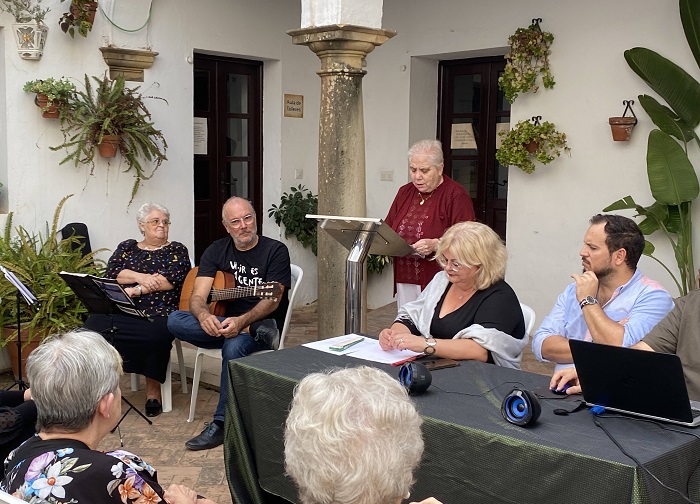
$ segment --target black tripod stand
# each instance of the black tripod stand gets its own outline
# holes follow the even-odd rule
[[[128,407],[115,426],[110,432],[113,433],[118,429],[121,423],[132,410],[136,412],[141,417],[151,426],[153,422],[149,419],[127,399],[122,395],[121,399]],[[101,333],[113,347],[114,345],[114,337],[118,330],[115,326],[113,312],[108,314],[110,321],[110,327]]]
[[[23,379],[22,360],[21,319],[21,300],[23,297],[29,306],[39,306],[39,301],[31,290],[27,287],[10,271],[0,265],[0,271],[2,271],[5,277],[16,289],[16,312],[17,334],[16,343],[18,356],[17,361],[18,378],[10,385],[5,390],[9,390],[17,386],[19,390],[23,391],[30,387]]]
[[[63,278],[76,295],[86,307],[91,315],[108,315],[110,320],[110,327],[101,333],[109,343],[114,347],[114,337],[118,330],[114,323],[114,314],[121,313],[137,318],[150,319],[143,311],[139,310],[116,280],[96,277],[91,275],[77,274],[62,272],[58,274]],[[152,426],[152,422],[144,414],[122,395],[122,401],[129,406],[111,432],[115,431],[130,411],[134,411]]]

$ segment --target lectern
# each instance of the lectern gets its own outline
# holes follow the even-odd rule
[[[361,332],[361,300],[363,276],[363,265],[368,253],[398,257],[416,254],[415,250],[381,219],[371,218],[313,215],[308,214],[307,218],[317,219],[321,228],[347,249],[349,252],[346,263],[346,289],[345,330],[346,334]]]

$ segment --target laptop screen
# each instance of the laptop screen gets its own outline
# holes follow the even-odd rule
[[[692,422],[692,415],[680,358],[675,355],[575,340],[569,340],[570,347],[579,378],[584,398],[587,403],[599,405],[629,412],[686,422]]]

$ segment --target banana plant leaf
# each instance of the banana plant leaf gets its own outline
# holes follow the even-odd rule
[[[687,125],[684,120],[679,117],[668,107],[659,103],[656,99],[648,95],[639,95],[638,99],[640,103],[653,122],[659,129],[685,143],[697,138],[694,130]]]
[[[699,67],[700,67],[700,4],[695,0],[680,0],[679,4],[680,10],[680,16],[685,35],[689,46]]]
[[[697,197],[700,192],[697,175],[685,151],[670,135],[659,130],[652,130],[649,135],[647,150],[647,171],[650,189],[655,200],[662,204],[678,206],[682,203],[691,201]]]
[[[636,73],[657,93],[666,101],[671,108],[689,127],[693,129],[700,124],[700,107],[696,107],[700,100],[700,83],[679,66],[652,50],[645,48],[637,47],[625,51],[624,56],[631,69]]]

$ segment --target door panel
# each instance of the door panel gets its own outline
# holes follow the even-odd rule
[[[205,119],[207,132],[206,153],[194,155],[195,239],[195,262],[198,263],[204,249],[213,241],[227,234],[221,222],[221,207],[230,196],[239,196],[250,199],[258,216],[262,214],[262,62],[218,57],[207,55],[195,54],[194,69],[194,117]]]
[[[503,70],[505,63],[502,57],[463,60],[441,61],[439,73],[439,87],[440,91],[438,121],[438,138],[442,141],[445,159],[445,173],[464,186],[472,197],[477,220],[491,226],[505,241],[507,200],[508,171],[495,160],[497,122],[510,122],[510,105],[497,87],[498,76]]]

